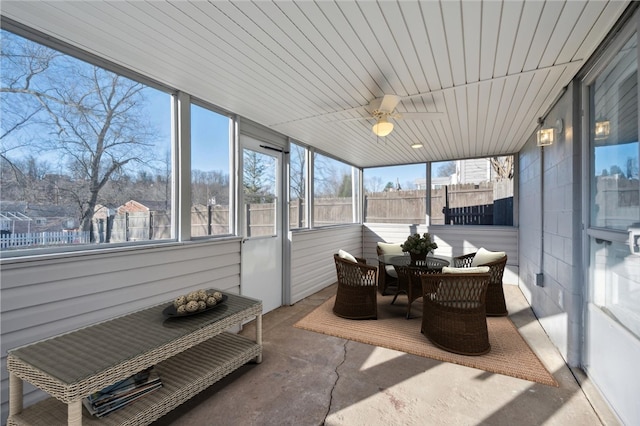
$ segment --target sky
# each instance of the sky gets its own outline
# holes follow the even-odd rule
[[[225,116],[196,105],[192,105],[191,112],[192,125],[191,129],[192,147],[192,156],[191,160],[192,168],[204,171],[223,170],[228,173],[229,164],[228,155],[228,147],[224,153],[220,147],[227,146],[229,135],[229,119]],[[379,176],[383,187],[388,182],[395,184],[399,180],[401,186],[406,189],[412,189],[415,179],[426,178],[425,164],[419,164],[365,169],[364,175],[365,180],[373,176]],[[167,105],[165,99],[166,94],[159,92],[151,93],[150,94],[152,116],[164,118],[157,123],[163,134],[170,135],[170,121],[167,115]]]
[[[368,188],[374,190],[382,190],[387,183],[390,182],[396,186],[398,181],[403,189],[415,189],[414,182],[417,179],[426,179],[426,166],[423,162],[422,164],[395,166],[372,168],[368,168],[364,170],[364,179],[365,187],[368,187],[368,181],[374,177],[380,177],[382,188]]]
[[[635,168],[633,177],[638,178],[638,164],[640,157],[640,144],[637,142],[623,144],[601,146],[595,148],[595,171],[597,176],[601,175],[603,170],[609,171],[612,165],[618,165],[625,173],[626,171],[627,160],[630,158],[635,159]]]

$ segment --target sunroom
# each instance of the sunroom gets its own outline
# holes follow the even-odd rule
[[[2,1],[2,192],[0,211],[1,242],[2,424],[6,423],[9,408],[7,350],[171,300],[187,291],[207,287],[262,300],[264,314],[294,304],[333,285],[337,279],[333,256],[340,248],[362,258],[375,259],[377,242],[402,242],[411,233],[429,232],[439,245],[434,254],[447,259],[483,248],[507,252],[504,284],[520,290],[566,365],[582,369],[622,424],[640,424],[637,392],[640,375],[635,365],[640,356],[640,193],[639,187],[637,2],[625,1],[366,1],[309,2],[183,1],[177,2],[95,1]],[[44,398],[44,393],[25,385],[25,404]]]

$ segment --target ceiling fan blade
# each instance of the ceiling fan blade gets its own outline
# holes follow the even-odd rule
[[[392,118],[396,119],[409,120],[435,120],[443,118],[445,114],[441,112],[405,112],[401,113],[393,114]]]
[[[400,97],[396,95],[384,95],[384,96],[380,102],[380,104],[378,108],[377,109],[381,111],[391,113],[395,108],[400,101]]]
[[[371,120],[375,119],[375,118],[371,116],[368,116],[364,117],[351,118],[343,119],[336,120],[341,122],[358,121],[367,120]]]

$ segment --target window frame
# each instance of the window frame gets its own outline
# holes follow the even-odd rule
[[[236,115],[205,101],[165,85],[153,79],[59,40],[3,16],[0,22],[1,29],[90,65],[95,66],[171,96],[171,115],[172,119],[170,135],[171,155],[171,238],[160,240],[130,241],[105,244],[94,243],[74,245],[56,246],[2,251],[2,258],[30,258],[34,256],[48,255],[63,256],[80,252],[104,252],[157,247],[164,247],[173,244],[191,241],[217,240],[237,237],[237,210],[235,168],[235,155],[237,140],[238,119]],[[229,121],[229,233],[191,238],[190,226],[191,190],[190,109],[192,104],[228,117]],[[180,202],[189,198],[189,203]]]
[[[229,120],[228,162],[229,174],[228,178],[229,182],[228,194],[229,202],[229,217],[228,232],[224,234],[219,234],[191,237],[191,221],[189,220],[189,240],[198,241],[233,236],[237,235],[235,232],[237,219],[237,215],[235,207],[235,192],[234,152],[236,151],[237,129],[237,116],[208,102],[190,95],[189,96],[189,115],[188,122],[189,134],[188,143],[180,144],[180,150],[183,154],[188,151],[189,155],[188,174],[187,182],[189,182],[189,199],[191,200],[190,207],[192,202],[191,191],[191,174],[192,176],[191,161],[192,154],[191,149],[192,144],[191,133],[192,126],[191,111],[193,106],[205,109],[216,114],[227,117]],[[183,127],[187,127],[187,123],[182,120]],[[191,213],[189,209],[189,219]]]

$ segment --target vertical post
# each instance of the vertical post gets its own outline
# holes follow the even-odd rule
[[[213,214],[212,209],[213,211],[213,206],[210,204],[208,204],[207,209],[207,234],[208,236],[212,235],[212,226]]]
[[[149,231],[148,235],[148,239],[151,240],[153,240],[153,226],[154,219],[153,212],[150,211],[149,214],[149,227],[148,231]]]
[[[449,202],[448,189],[448,185],[445,185],[444,190],[445,188],[445,203],[444,212],[445,216],[444,221],[445,224],[449,224],[450,219],[449,214]]]
[[[366,222],[367,218],[368,210],[368,195],[365,194],[363,198],[363,216],[362,218],[363,222]]]
[[[246,237],[250,237],[251,235],[251,219],[250,214],[251,216],[250,210],[251,212],[250,204],[248,203],[246,204],[245,205],[245,212],[246,232]]]
[[[68,426],[82,426],[82,399],[68,403]]]
[[[98,229],[99,239],[99,243],[103,243],[104,241],[104,219],[99,219],[98,222]]]
[[[125,214],[125,241],[129,241],[130,237],[129,226],[129,214],[127,211]]]
[[[107,226],[106,233],[105,242],[108,243],[110,242],[113,225],[115,216],[110,214],[107,217]]]
[[[256,363],[261,363],[262,361],[262,316],[260,313],[256,318],[256,343],[260,346],[261,350],[260,354],[256,358]]]
[[[23,382],[18,376],[13,373],[9,373],[9,416],[21,414],[23,407]]]

